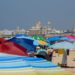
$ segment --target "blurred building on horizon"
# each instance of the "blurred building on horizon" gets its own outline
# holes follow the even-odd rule
[[[43,35],[50,34],[57,34],[61,33],[61,31],[54,28],[52,28],[51,29],[50,24],[49,20],[47,25],[43,25],[39,20],[36,24],[35,22],[35,25],[31,27],[28,31],[29,31],[29,35],[40,34],[45,34]]]
[[[27,29],[27,30],[21,27],[20,29],[19,25],[16,29],[8,30],[10,29],[6,29],[0,30],[0,37],[8,37],[13,36],[17,34],[22,34],[33,35],[37,34],[35,35],[43,35],[48,37],[49,36],[54,36],[68,34],[75,34],[75,27],[71,29],[67,30],[63,31],[65,30],[59,30],[54,27],[51,27],[51,23],[52,22],[48,21],[47,25],[42,24],[40,21],[36,22],[31,28]]]

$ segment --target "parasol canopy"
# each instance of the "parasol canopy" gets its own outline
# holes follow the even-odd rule
[[[36,40],[46,41],[42,36],[34,35],[31,37]]]
[[[27,56],[27,49],[22,47],[22,46],[19,45],[15,43],[8,41],[5,42],[1,44],[0,45],[0,53],[5,53],[17,55]]]
[[[35,59],[33,56],[34,61],[30,59],[32,59],[32,57],[18,56],[4,54],[0,54],[0,60],[1,58],[5,60],[3,61],[2,59],[0,62],[0,75],[12,75],[10,74],[14,75],[12,74],[17,75],[47,75],[45,74],[50,75],[71,75],[71,74],[67,72],[63,69],[62,69],[56,65],[51,62],[45,61],[43,61],[44,59],[42,61],[40,58],[37,58],[37,63],[36,61],[35,63]],[[25,60],[24,58],[29,58],[29,60]],[[10,56],[11,60],[7,59],[8,58],[9,58]],[[39,61],[38,59],[39,59],[40,59]],[[15,58],[17,59],[14,59]],[[29,61],[30,60],[32,61]]]
[[[66,49],[64,50],[69,49],[71,49],[69,50],[75,49],[74,45],[72,43],[68,42],[58,42],[60,43],[56,43],[50,46],[56,49]]]
[[[16,36],[12,38],[8,41],[11,41],[17,44],[18,44],[23,47],[27,49],[28,52],[33,51],[35,51],[37,45],[39,45],[38,41],[37,41],[32,38],[28,36],[17,36],[16,38]]]

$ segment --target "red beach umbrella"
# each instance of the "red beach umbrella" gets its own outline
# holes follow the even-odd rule
[[[69,35],[63,35],[73,40],[75,40],[75,36]]]
[[[16,55],[27,56],[28,55],[26,51],[28,50],[24,48],[19,45],[12,42],[7,41],[5,42],[0,44],[0,52],[2,53],[6,53]]]
[[[4,38],[0,38],[0,43],[1,43],[6,41]]]

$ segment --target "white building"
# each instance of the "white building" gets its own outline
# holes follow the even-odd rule
[[[19,28],[21,27],[17,27],[15,31],[14,29],[14,34],[20,34],[18,33],[22,34],[25,34],[26,32],[26,30],[24,29]]]
[[[56,33],[60,33],[60,31],[55,29],[56,28],[51,28],[50,26],[51,22],[49,22],[49,20],[47,25],[42,25],[42,23],[40,21],[36,23],[35,26],[34,26],[30,29],[29,30],[29,34],[32,34],[30,35],[35,34],[47,34]]]
[[[5,30],[2,30],[3,35],[12,35],[13,31],[14,30],[3,29]]]

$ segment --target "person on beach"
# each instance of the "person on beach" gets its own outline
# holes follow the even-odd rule
[[[64,50],[63,59],[62,57],[62,62],[61,66],[63,67],[67,67],[67,52],[68,51]]]
[[[69,49],[67,49],[67,55],[69,55]]]
[[[47,50],[48,58],[47,56],[48,60],[48,61],[52,61],[53,53],[54,52],[53,48],[48,48]]]
[[[39,47],[39,46],[37,47],[36,48],[36,54],[35,52],[36,57],[47,59],[47,54],[46,50]]]
[[[35,52],[34,54],[34,52],[31,52],[29,53],[28,54],[29,57],[34,57]]]

